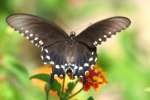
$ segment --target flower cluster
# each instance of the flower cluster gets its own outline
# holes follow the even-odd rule
[[[96,90],[98,90],[100,86],[107,83],[107,81],[104,75],[104,74],[98,65],[93,66],[95,67],[89,69],[88,71],[89,71],[86,75],[86,84],[84,86],[84,90],[87,91],[92,87]]]
[[[90,90],[91,86],[92,87],[96,90],[98,90],[100,86],[106,83],[107,83],[107,81],[103,72],[98,65],[93,66],[95,67],[90,67],[85,76],[86,80],[86,83],[82,85],[82,80],[80,81],[78,79],[73,80],[68,77],[67,76],[63,79],[59,77],[54,77],[54,79],[52,83],[51,84],[49,80],[50,76],[51,72],[52,74],[52,66],[42,66],[42,68],[37,69],[39,70],[34,71],[34,74],[37,74],[35,75],[33,75],[31,78],[34,84],[39,86],[40,87],[44,90],[47,88],[44,86],[52,86],[49,88],[48,89],[47,93],[53,96],[57,97],[61,100],[64,100],[65,97],[65,100],[73,97],[79,93],[83,90],[86,91]],[[81,85],[81,89],[77,88],[74,87],[78,87]],[[80,85],[78,84],[76,83],[80,83],[81,84]],[[47,85],[48,84],[50,85]]]

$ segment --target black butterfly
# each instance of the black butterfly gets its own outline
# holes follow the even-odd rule
[[[69,36],[68,36],[66,32],[55,24],[39,17],[27,14],[14,14],[7,17],[7,23],[16,30],[20,32],[23,35],[32,43],[36,46],[40,48],[41,48],[41,53],[42,51],[41,57],[44,63],[45,64],[49,64],[53,65],[53,75],[56,76],[65,76],[67,73],[69,76],[85,78],[84,77],[86,73],[87,73],[89,68],[92,68],[95,64],[97,59],[96,48],[97,45],[100,44],[108,38],[109,38],[114,34],[115,34],[123,29],[127,28],[130,24],[131,23],[129,19],[125,17],[119,16],[109,18],[95,23],[87,28],[78,35],[76,36],[74,32]]]

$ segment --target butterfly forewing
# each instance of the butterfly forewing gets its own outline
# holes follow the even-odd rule
[[[86,44],[91,47],[97,46],[97,44],[101,44],[101,42],[106,41],[106,39],[112,36],[113,35],[117,33],[115,32],[120,32],[122,30],[128,27],[130,24],[131,23],[129,19],[125,17],[121,17],[117,16],[119,17],[113,17],[97,22],[94,24],[90,26],[80,33],[80,34],[75,38],[79,41]]]
[[[6,21],[7,21],[8,24],[17,31],[19,31],[21,33],[28,39],[37,46],[39,47],[43,47],[45,46],[54,44],[55,42],[64,41],[66,37],[67,38],[68,38],[67,34],[59,27],[55,24],[51,22],[48,22],[48,21],[36,16],[31,15],[27,14],[15,14],[8,16]]]

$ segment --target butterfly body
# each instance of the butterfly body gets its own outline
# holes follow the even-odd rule
[[[54,75],[59,76],[65,76],[65,74],[68,74],[69,76],[76,77],[80,77],[84,76],[86,71],[90,68],[90,66],[95,64],[96,60],[95,62],[96,56],[95,57],[96,52],[96,48],[92,49],[86,45],[81,43],[80,42],[76,40],[76,38],[75,34],[71,34],[65,41],[58,42],[52,45],[47,46],[42,49],[42,53],[41,57],[43,61],[47,64],[50,64],[55,66],[54,69]],[[48,52],[49,51],[51,52]]]
[[[9,16],[8,16],[6,20],[9,25],[17,31],[18,31],[24,36],[32,43],[36,46],[41,49],[41,59],[43,60],[44,64],[51,64],[53,67],[53,75],[55,76],[59,76],[64,77],[66,74],[71,77],[78,77],[85,78],[86,73],[88,73],[88,69],[93,67],[95,64],[97,59],[96,48],[97,45],[100,44],[105,41],[113,35],[128,27],[129,26],[131,22],[128,18],[120,16],[117,16],[105,19],[97,22],[88,27],[78,35],[76,37],[75,32],[72,32],[70,36],[62,29],[54,23],[48,21],[39,17],[32,15],[28,14],[24,14],[18,13],[20,14],[13,14]]]

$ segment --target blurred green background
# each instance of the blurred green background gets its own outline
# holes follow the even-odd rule
[[[87,95],[94,95],[95,100],[150,100],[150,5],[149,7],[150,1],[148,0],[0,0],[0,65],[0,100],[45,100],[44,92],[37,87],[33,85],[29,77],[35,69],[42,65],[42,61],[40,59],[40,50],[31,44],[24,38],[18,33],[14,31],[6,24],[5,19],[7,15],[18,12],[33,14],[46,18],[53,21],[59,25],[66,30],[66,32],[74,31],[78,33],[91,24],[99,20],[113,16],[119,15],[128,17],[132,20],[132,25],[126,30],[118,34],[104,43],[98,47],[98,52],[99,58],[98,62],[106,73],[106,76],[108,80],[108,84],[102,87],[99,92],[95,92],[92,90],[88,93],[83,92],[77,96],[78,100],[86,100]]]

